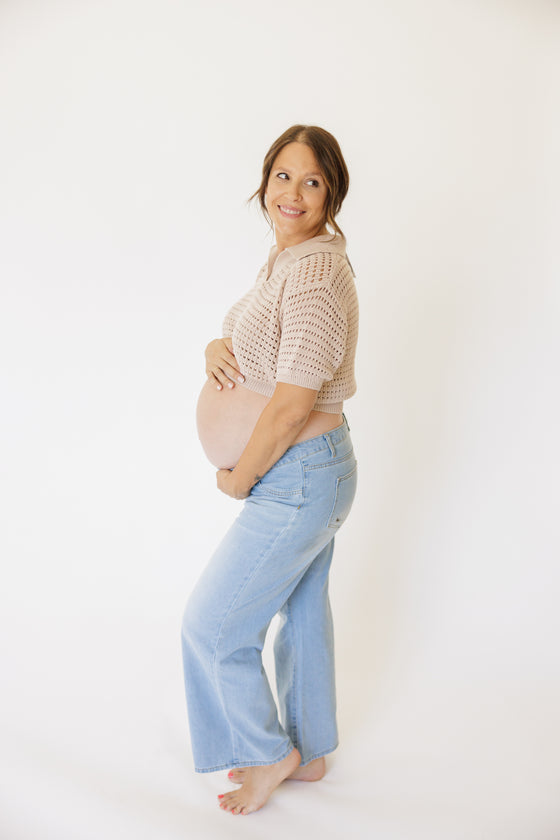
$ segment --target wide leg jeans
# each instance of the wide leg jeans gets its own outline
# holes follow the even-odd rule
[[[192,592],[185,611],[182,628],[183,667],[192,746],[196,772],[277,763],[297,747],[305,764],[336,749],[337,741],[333,630],[327,583],[336,533],[349,513],[356,490],[357,466],[346,420],[339,428],[291,447],[253,488],[241,511],[217,549]],[[261,656],[268,627],[277,613],[281,619],[274,646],[279,711],[274,701]]]

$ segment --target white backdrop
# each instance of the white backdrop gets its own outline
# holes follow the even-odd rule
[[[174,0],[4,0],[0,4],[0,369],[2,586],[1,591],[1,836],[7,840],[70,840],[223,836],[362,837],[366,829],[382,840],[555,840],[559,834],[560,733],[558,443],[560,108],[560,7],[544,0],[351,0],[341,3]],[[262,158],[273,139],[295,121],[323,125],[338,137],[351,171],[351,190],[341,217],[360,294],[359,391],[346,408],[360,464],[360,488],[351,519],[339,536],[331,583],[337,642],[341,744],[322,783],[286,783],[251,821],[226,822],[213,797],[229,787],[222,774],[195,776],[190,755],[179,649],[180,624],[185,598],[239,504],[219,495],[196,438],[193,409],[204,377],[202,347],[219,332],[224,311],[252,282],[272,243],[265,222],[244,202],[258,185]]]

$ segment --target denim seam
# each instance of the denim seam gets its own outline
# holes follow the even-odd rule
[[[261,485],[261,489],[266,495],[277,498],[283,498],[288,499],[301,494],[301,489],[281,491],[266,488],[265,486]]]
[[[337,519],[333,524],[333,518],[339,498],[339,493],[342,482],[352,478],[357,473],[357,462],[355,462],[352,470],[343,476],[339,476],[336,481],[335,497],[327,522],[327,527],[337,530],[342,523]]]
[[[291,695],[292,708],[290,716],[290,721],[293,733],[295,733],[295,739],[290,732],[290,736],[292,741],[296,746],[300,743],[299,734],[301,730],[297,718],[296,710],[298,706],[297,701],[296,681],[297,677],[296,672],[296,666],[297,654],[293,660],[291,687],[290,693]],[[288,616],[290,620],[290,632],[292,639],[292,644],[294,649],[296,644],[294,624],[292,618],[291,608],[288,600],[287,606]]]
[[[275,545],[281,537],[285,536],[286,532],[290,529],[297,514],[300,508],[298,507],[293,513],[285,527],[280,532],[263,554],[260,560],[251,573],[246,577],[229,607],[219,627],[215,644],[212,665],[212,671],[217,692],[219,696],[230,731],[232,744],[232,755],[235,761],[234,730],[230,721],[217,673],[217,652],[222,635],[223,626],[234,608],[236,602],[248,584],[258,572],[269,556]]]
[[[336,458],[324,463],[317,465],[308,465],[304,466],[304,471],[318,470],[333,466],[343,462],[352,458],[354,453],[352,449],[351,451],[343,456]]]

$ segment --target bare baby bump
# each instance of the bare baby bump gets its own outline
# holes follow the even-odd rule
[[[200,393],[197,406],[196,416],[198,435],[207,458],[218,469],[231,469],[236,465],[269,398],[248,389],[237,383],[233,389],[226,388],[218,390],[215,383],[207,379]]]
[[[198,435],[207,458],[217,469],[230,469],[236,466],[243,451],[249,440],[260,415],[271,399],[238,384],[232,389],[226,388],[218,390],[215,383],[207,379],[199,396],[196,414]],[[303,428],[293,442],[297,443],[322,434],[335,428],[343,422],[342,415],[312,410]]]

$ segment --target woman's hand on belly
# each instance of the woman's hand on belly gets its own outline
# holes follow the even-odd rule
[[[243,383],[244,379],[237,361],[233,352],[232,338],[226,337],[213,340],[207,346],[205,352],[206,366],[205,370],[209,380],[216,384],[216,388],[220,390],[224,387],[234,388],[235,381]]]

